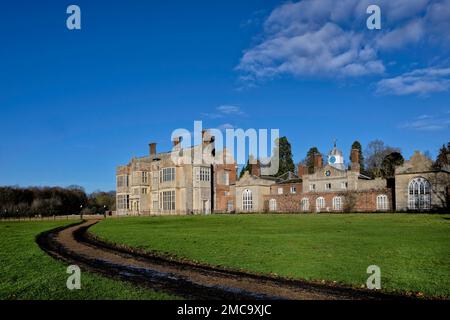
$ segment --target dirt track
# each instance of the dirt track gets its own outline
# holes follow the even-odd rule
[[[114,246],[95,239],[86,232],[88,228],[98,221],[92,220],[65,228],[59,228],[39,235],[37,241],[41,248],[52,256],[71,264],[78,264],[82,269],[102,274],[109,277],[118,278],[156,290],[167,292],[189,299],[226,299],[241,300],[252,299],[332,300],[374,299],[378,300],[391,299],[404,299],[404,297],[386,295],[376,292],[316,284],[301,281],[276,278],[210,267],[187,262],[176,261],[149,253],[134,252],[128,249]]]

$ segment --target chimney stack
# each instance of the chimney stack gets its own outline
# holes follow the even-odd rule
[[[155,143],[150,143],[149,146],[149,150],[150,156],[155,156],[156,154],[156,148],[157,144]]]
[[[307,167],[303,164],[299,164],[298,167],[298,175],[301,179],[306,173],[307,175]]]
[[[354,171],[360,171],[360,167],[359,150],[357,149],[352,149],[351,152],[351,170]]]
[[[174,147],[178,146],[180,142],[180,138],[178,137],[176,138],[174,138],[173,141],[173,147]]]
[[[315,172],[323,167],[323,158],[321,154],[319,153],[314,155],[314,172]]]
[[[251,164],[251,174],[254,176],[260,177],[261,175],[260,161],[258,160],[255,162],[257,163]]]
[[[212,143],[214,143],[215,139],[215,137],[210,134],[212,133],[208,130],[204,129],[203,131],[202,129],[202,142],[203,146],[206,146]]]

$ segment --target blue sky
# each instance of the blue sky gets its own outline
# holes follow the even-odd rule
[[[296,162],[303,159],[308,148],[314,145],[327,154],[335,138],[347,156],[351,144],[356,138],[365,146],[370,140],[379,139],[392,146],[399,147],[407,158],[416,150],[429,151],[434,157],[440,146],[449,141],[450,113],[450,35],[450,1],[406,0],[391,1],[313,0],[286,2],[249,0],[245,1],[25,1],[17,0],[2,4],[0,15],[0,115],[0,185],[82,185],[87,191],[115,189],[115,165],[124,164],[133,156],[146,155],[149,141],[156,141],[160,151],[169,149],[172,130],[179,128],[193,129],[193,120],[203,120],[205,127],[276,128],[291,141]],[[66,7],[71,4],[79,4],[82,14],[82,30],[70,31],[66,28]],[[370,31],[366,28],[366,7],[378,3],[382,11],[382,29]]]

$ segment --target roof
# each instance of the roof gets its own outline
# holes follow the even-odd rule
[[[302,179],[300,178],[292,172],[290,171],[276,178],[278,180],[277,182],[278,184],[297,183],[302,182]]]
[[[369,180],[373,180],[372,178],[368,176],[363,174],[359,174],[358,178],[360,179]]]

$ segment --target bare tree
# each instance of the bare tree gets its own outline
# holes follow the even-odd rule
[[[366,160],[365,161],[366,171],[374,177],[383,177],[382,163],[386,156],[392,153],[396,152],[400,153],[400,149],[392,147],[385,145],[383,141],[379,140],[374,140],[369,143],[365,151]]]

